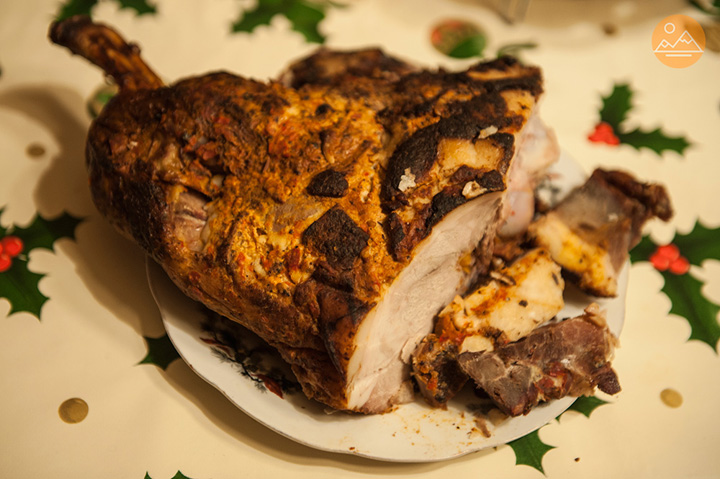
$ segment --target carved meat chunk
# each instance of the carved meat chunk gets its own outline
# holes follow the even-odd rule
[[[615,372],[610,364],[617,340],[608,329],[604,315],[595,304],[591,304],[581,316],[541,327],[520,341],[498,348],[491,352],[467,352],[459,355],[458,360],[461,367],[474,381],[478,387],[485,391],[501,410],[511,416],[526,414],[538,403],[567,396],[593,395],[596,387],[609,394],[617,394],[621,389]]]
[[[646,221],[654,217],[667,221],[673,216],[669,198],[662,185],[640,183],[626,172],[596,169],[586,183],[574,190],[548,213],[530,225],[529,232],[538,244],[548,249],[555,261],[559,263],[580,288],[594,295],[606,297],[616,296],[617,291],[617,278],[628,257],[628,252],[640,241],[642,228]]]

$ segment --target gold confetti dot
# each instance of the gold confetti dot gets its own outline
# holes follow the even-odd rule
[[[83,399],[77,398],[72,398],[63,402],[58,409],[59,417],[65,422],[69,424],[75,424],[84,420],[88,414],[89,408],[87,403]]]
[[[669,407],[673,408],[677,408],[681,406],[683,401],[682,395],[674,389],[670,388],[666,388],[660,392],[660,397],[663,403]]]
[[[38,143],[32,143],[26,147],[26,154],[32,158],[36,158],[44,155],[46,151],[45,147]]]
[[[609,23],[605,23],[602,25],[602,29],[605,34],[605,35],[610,36],[617,34],[618,30],[617,26],[615,24]]]

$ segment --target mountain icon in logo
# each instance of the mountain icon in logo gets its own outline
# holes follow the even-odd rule
[[[663,38],[657,47],[653,51],[656,53],[661,53],[667,56],[689,56],[694,53],[703,53],[703,49],[698,44],[690,33],[686,29],[679,38],[674,43],[670,43],[666,38]]]
[[[662,19],[656,26],[652,34],[650,46],[653,53],[660,62],[672,68],[686,68],[697,62],[703,55],[706,42],[706,35],[701,25],[694,19],[685,15],[675,14]]]

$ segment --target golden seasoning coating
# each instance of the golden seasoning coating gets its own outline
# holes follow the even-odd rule
[[[50,38],[97,64],[116,80],[121,89],[91,125],[87,146],[87,161],[94,201],[101,213],[156,260],[187,295],[258,333],[291,364],[307,395],[335,408],[381,413],[403,399],[396,383],[410,378],[406,364],[391,381],[386,363],[369,372],[369,363],[354,359],[363,352],[386,318],[359,330],[380,306],[444,219],[468,204],[487,201],[487,224],[460,242],[446,261],[452,270],[460,257],[491,240],[500,214],[501,199],[521,131],[529,118],[542,91],[540,71],[507,58],[478,64],[463,72],[423,71],[374,50],[346,53],[322,51],[292,66],[281,82],[262,83],[220,71],[165,86],[114,31],[80,16],[53,25]],[[458,292],[467,273],[457,271],[440,288],[443,292],[425,313],[428,324],[439,308]],[[414,339],[405,339],[387,356],[408,362]],[[363,380],[373,389],[372,402],[360,388]],[[394,382],[387,392],[379,390],[384,381]],[[403,335],[400,325],[390,330]]]

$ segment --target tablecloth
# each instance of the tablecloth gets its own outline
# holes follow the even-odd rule
[[[720,478],[720,412],[720,359],[718,355],[720,292],[720,209],[716,195],[720,187],[720,8],[710,2],[605,0],[532,0],[525,14],[512,23],[504,19],[502,2],[419,0],[350,0],[346,2],[197,0],[128,0],[2,2],[0,22],[0,270],[0,476],[18,478],[54,477],[171,478],[374,477],[571,478]],[[562,147],[589,173],[597,166],[627,170],[643,180],[666,184],[676,212],[669,223],[651,222],[631,256],[625,324],[613,364],[621,380],[622,393],[573,408],[518,442],[444,461],[425,463],[394,463],[316,450],[277,434],[246,415],[178,358],[167,338],[146,278],[144,252],[117,234],[92,205],[84,163],[84,142],[94,106],[106,85],[99,70],[47,41],[47,30],[54,17],[86,12],[140,45],[145,59],[168,81],[220,69],[263,80],[274,77],[292,60],[312,52],[319,44],[341,49],[374,46],[425,67],[457,70],[505,51],[542,68],[546,83],[541,115],[556,133]],[[701,24],[706,38],[694,64],[681,68],[668,67],[653,50],[652,34],[672,15],[687,15]]]

